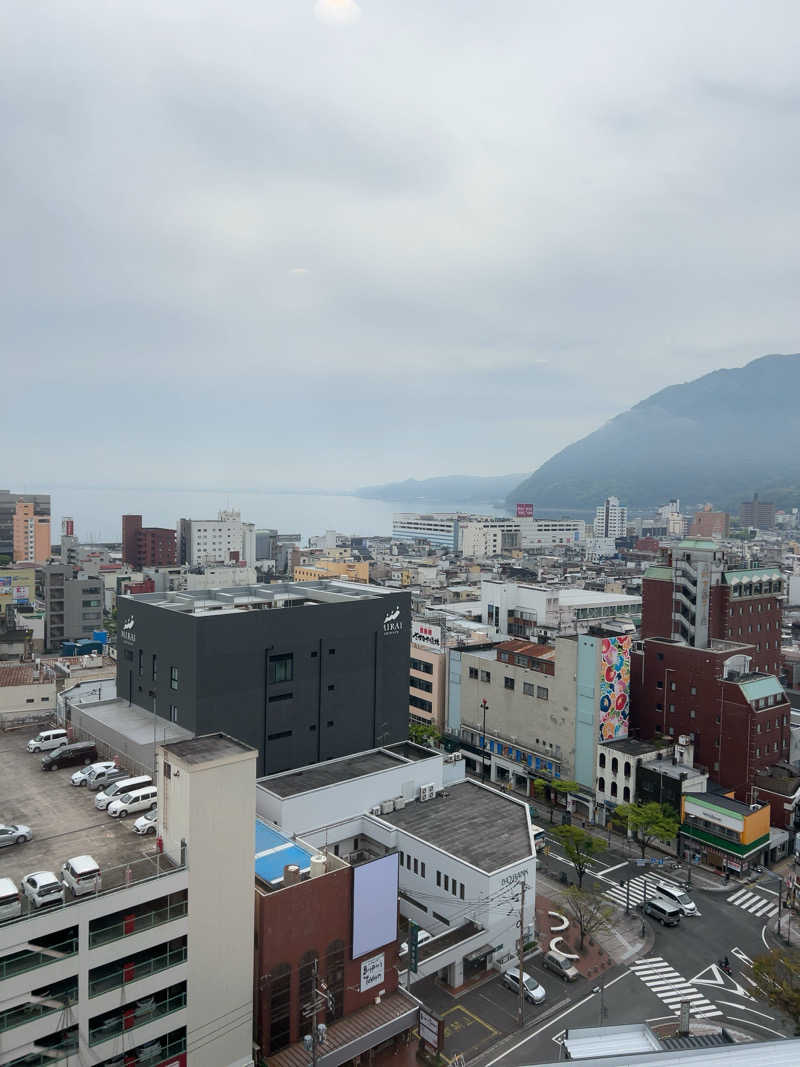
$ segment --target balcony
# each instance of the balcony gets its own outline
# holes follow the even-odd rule
[[[0,1033],[31,1022],[54,1012],[68,1011],[70,1006],[76,1002],[78,997],[78,978],[73,977],[50,987],[43,987],[34,991],[22,1002],[5,1010],[0,1013]]]
[[[89,997],[93,998],[115,989],[177,965],[187,960],[187,938],[182,936],[155,950],[147,950],[135,954],[126,960],[118,960],[90,971],[89,978]]]
[[[186,890],[183,890],[134,907],[128,911],[116,913],[96,919],[90,923],[89,948],[95,948],[125,937],[140,933],[145,930],[183,918],[187,913],[188,906]]]
[[[78,927],[74,926],[66,930],[28,942],[24,947],[0,958],[0,983],[4,980],[39,967],[76,955],[78,951]]]
[[[89,1045],[93,1046],[136,1028],[153,1022],[167,1015],[180,1010],[186,1006],[186,983],[184,982],[132,1003],[130,1006],[115,1011],[105,1016],[98,1016],[89,1021]]]

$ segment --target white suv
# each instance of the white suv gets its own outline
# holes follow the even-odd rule
[[[73,773],[71,780],[72,785],[77,787],[86,786],[89,779],[102,771],[107,771],[113,769],[115,765],[114,761],[102,761],[88,765]]]

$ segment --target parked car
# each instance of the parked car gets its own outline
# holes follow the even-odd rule
[[[99,865],[90,855],[81,855],[68,860],[62,867],[62,873],[64,884],[69,886],[75,896],[87,895],[100,892],[102,885],[102,880]]]
[[[100,770],[108,770],[116,767],[114,761],[103,761],[93,763],[73,773],[71,780],[72,785],[78,787],[86,787],[90,776],[99,773]]]
[[[53,872],[45,871],[39,871],[30,874],[24,878],[21,884],[22,891],[34,907],[38,909],[44,906],[58,903],[63,904],[65,899],[65,892],[64,887]]]
[[[579,978],[579,973],[571,961],[561,954],[551,950],[543,956],[542,963],[545,968],[551,970],[565,981],[573,981]]]
[[[97,793],[95,800],[95,807],[99,810],[106,810],[111,800],[130,790],[137,789],[152,784],[152,779],[148,776],[129,777],[131,776],[117,779]]]
[[[12,879],[5,877],[0,877],[0,921],[17,917],[21,914],[21,901],[20,892]]]
[[[133,826],[133,831],[140,835],[157,834],[157,808],[153,808],[139,817],[135,822]]]
[[[421,928],[418,931],[418,935],[417,940],[418,948],[431,940],[433,935],[428,931]],[[408,943],[404,941],[401,945],[401,949],[400,950],[401,954],[408,951]]]
[[[534,1004],[540,1004],[546,999],[546,991],[533,977],[525,972],[522,972],[522,983],[525,998]],[[502,982],[505,986],[513,992],[518,994],[520,989],[520,971],[516,968],[511,968],[503,974]]]
[[[157,806],[157,788],[152,785],[123,793],[118,797],[114,798],[108,806],[107,813],[113,818],[123,818],[130,814],[147,810]]]
[[[27,742],[27,751],[31,753],[50,750],[67,744],[69,740],[66,729],[48,729],[41,731],[32,739]]]
[[[61,746],[41,757],[41,766],[43,771],[53,771],[59,768],[80,763],[88,765],[97,758],[97,750],[94,742],[82,741]]]
[[[121,779],[130,777],[130,772],[115,765],[110,768],[103,770],[93,771],[87,779],[87,789],[95,792],[108,786]]]
[[[30,828],[22,824],[0,824],[0,847],[13,844],[21,844],[31,840],[32,836],[32,832]]]

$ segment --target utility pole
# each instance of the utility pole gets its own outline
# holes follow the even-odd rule
[[[642,919],[641,928],[641,935],[643,938],[646,934],[646,924],[645,920],[647,903],[647,879],[645,875],[642,882],[643,886]]]
[[[481,769],[482,773],[481,778],[482,782],[485,782],[485,755],[488,748],[488,744],[486,734],[486,714],[489,706],[487,700],[483,698],[480,705],[483,713],[483,751]]]
[[[327,988],[324,982],[318,982],[318,961],[315,957],[313,964],[313,979],[312,1000],[302,1008],[303,1017],[311,1019],[311,1033],[304,1035],[303,1042],[307,1051],[312,1052],[312,1067],[317,1067],[318,1049],[326,1040],[327,1028],[324,1023],[317,1024],[317,1012],[322,1006],[327,1006],[329,1010],[333,1010],[333,995]]]
[[[525,941],[524,908],[525,902],[526,882],[523,880],[521,884],[519,932],[518,955],[519,987],[518,1024],[520,1028],[524,1025],[524,1002],[525,988],[523,979],[524,971],[524,949]]]

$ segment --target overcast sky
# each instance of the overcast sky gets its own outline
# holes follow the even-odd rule
[[[149,486],[349,487],[410,476],[530,471],[560,448],[659,388],[771,352],[798,352],[800,9],[795,2],[635,2],[356,0],[140,0],[136,4],[57,1],[0,8],[0,211],[4,252],[2,417],[3,485],[72,483]]]

